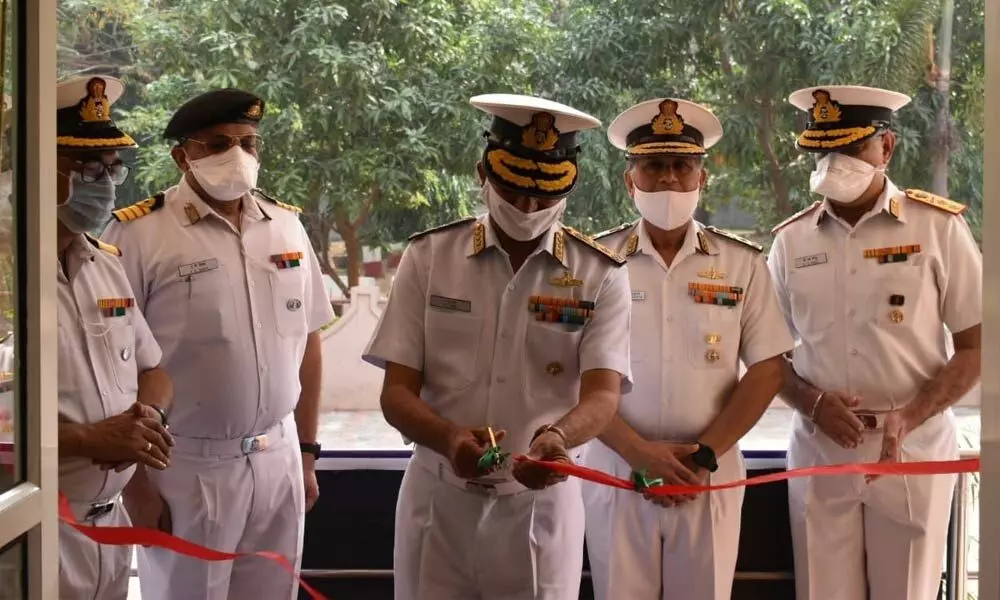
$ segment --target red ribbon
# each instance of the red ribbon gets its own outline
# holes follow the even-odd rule
[[[691,494],[693,492],[703,492],[753,486],[809,476],[852,475],[926,475],[971,473],[980,471],[980,458],[976,457],[957,460],[892,463],[876,463],[828,465],[794,469],[762,475],[717,485],[665,485],[653,486],[646,490],[648,494],[660,496]],[[535,460],[522,455],[514,458],[518,461],[530,462],[562,474],[621,489],[634,490],[635,486],[633,482],[615,477],[603,472],[569,463]]]
[[[64,494],[60,493],[59,504],[59,517],[61,521],[71,526],[97,543],[109,545],[141,545],[162,548],[187,556],[206,561],[228,561],[249,556],[255,556],[265,558],[276,563],[298,580],[302,588],[315,600],[329,600],[328,598],[307,584],[295,571],[294,567],[286,557],[275,552],[264,551],[245,553],[235,553],[225,552],[199,545],[161,531],[137,527],[99,527],[79,524],[74,517],[68,500]]]

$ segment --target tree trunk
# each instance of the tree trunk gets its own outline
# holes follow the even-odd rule
[[[937,105],[936,123],[932,146],[932,193],[947,197],[948,191],[949,160],[952,148],[950,105],[950,77],[952,32],[954,12],[954,0],[944,0],[942,6],[941,20],[937,43],[937,64],[934,70]]]
[[[358,235],[358,229],[346,218],[342,220],[338,214],[337,223],[337,229],[345,245],[347,260],[348,264],[347,269],[348,286],[352,288],[358,285],[360,280],[363,262],[363,248]]]
[[[760,104],[760,118],[758,122],[757,131],[758,142],[766,157],[768,173],[774,193],[775,209],[780,220],[789,216],[795,211],[791,203],[788,183],[785,178],[779,156],[774,148],[773,133],[773,104],[769,97]]]

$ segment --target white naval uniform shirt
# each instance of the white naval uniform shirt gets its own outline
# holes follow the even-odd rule
[[[768,262],[786,321],[801,344],[794,351],[794,368],[799,375],[818,388],[862,397],[862,410],[888,410],[907,404],[948,361],[944,326],[957,333],[981,323],[982,256],[963,217],[909,198],[887,179],[886,188],[873,208],[852,227],[835,215],[826,199],[780,225]],[[865,258],[865,251],[920,244],[920,252],[909,255],[905,261],[881,264],[874,258]],[[890,296],[902,296],[903,306],[890,306]],[[899,310],[903,320],[895,322],[892,311]]]
[[[622,400],[618,414],[646,440],[695,441],[725,407],[738,381],[740,358],[747,367],[792,350],[793,343],[773,291],[769,273],[760,249],[725,235],[692,220],[681,248],[668,268],[651,243],[642,219],[599,240],[627,257],[632,296],[631,357],[635,386]],[[697,302],[689,290],[689,284],[739,287],[745,295],[734,307]]]
[[[514,274],[508,257],[498,242],[487,215],[434,230],[411,241],[403,256],[386,309],[363,359],[382,368],[391,361],[423,372],[422,399],[441,417],[465,427],[491,427],[508,431],[502,447],[512,453],[526,453],[534,431],[543,424],[555,422],[578,404],[581,373],[595,369],[610,369],[623,375],[622,392],[631,389],[628,346],[630,307],[627,270],[621,263],[571,236],[563,226],[556,224],[541,238],[538,248]],[[529,299],[535,295],[569,298],[596,302],[594,314],[585,325],[538,321],[529,309]],[[415,459],[441,465],[439,458],[426,448],[416,447]],[[551,282],[567,277],[579,285],[562,287]]]
[[[151,328],[164,351],[164,366],[174,380],[175,400],[171,410],[171,431],[177,435],[190,438],[235,439],[265,432],[294,410],[300,395],[299,371],[308,335],[333,319],[318,263],[304,229],[295,213],[252,195],[243,196],[241,232],[212,210],[182,178],[180,184],[166,191],[162,207],[133,220],[111,223],[104,237],[123,250],[123,264]],[[290,253],[302,253],[298,266],[287,263],[280,266],[271,257]]]
[[[122,316],[106,316],[97,304],[100,299],[133,299],[134,293],[113,249],[104,244],[102,252],[98,241],[80,235],[66,250],[66,265],[61,264],[58,273],[58,401],[60,420],[83,424],[97,422],[124,412],[137,400],[139,373],[159,365],[162,354],[138,306],[127,307]],[[113,470],[103,471],[87,457],[59,458],[59,489],[73,502],[89,502],[110,500],[122,490],[133,474],[134,466],[118,474]]]

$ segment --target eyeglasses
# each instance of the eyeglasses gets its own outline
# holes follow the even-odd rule
[[[259,153],[264,147],[264,142],[262,138],[259,134],[249,134],[240,136],[221,134],[216,134],[213,138],[208,141],[190,138],[183,140],[185,142],[189,141],[203,145],[210,153],[215,154],[223,153],[238,144],[244,151],[254,154]]]
[[[99,181],[107,174],[110,179],[115,186],[120,186],[125,182],[130,172],[130,167],[126,165],[121,161],[110,164],[94,160],[96,161],[76,161],[77,168],[73,169],[81,174],[81,178],[84,182],[91,183]]]

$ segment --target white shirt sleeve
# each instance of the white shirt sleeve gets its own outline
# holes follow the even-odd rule
[[[136,309],[132,316],[132,324],[134,332],[136,348],[135,353],[135,361],[140,373],[143,371],[157,367],[160,363],[162,359],[162,352],[160,347],[156,341],[141,311]]]
[[[982,323],[982,255],[964,218],[960,216],[950,219],[942,247],[942,271],[939,275],[940,297],[940,313],[949,330],[956,333]]]
[[[140,246],[136,236],[127,231],[125,225],[113,220],[102,234],[101,239],[119,248],[122,254],[118,259],[123,268],[132,288],[137,307],[140,311],[144,311],[147,297],[146,279],[142,263]]]
[[[299,227],[303,246],[306,250],[308,265],[305,299],[306,303],[307,331],[311,333],[315,332],[333,320],[335,315],[324,283],[322,271],[317,256],[312,248],[311,243],[305,230],[300,223]]]
[[[772,277],[762,255],[755,256],[747,289],[745,293],[745,305],[741,317],[740,357],[747,367],[787,352],[794,348],[794,343],[789,333],[784,311],[780,305],[771,281]]]
[[[429,250],[430,238],[422,238],[408,245],[401,259],[389,297],[388,303],[368,347],[362,356],[363,360],[381,368],[389,362],[400,364],[423,372],[424,360],[424,324],[428,275],[423,253]]]
[[[630,392],[633,384],[630,366],[630,348],[631,294],[627,266],[622,266],[611,271],[602,284],[595,302],[594,314],[584,329],[579,351],[580,369],[581,373],[595,369],[608,369],[622,374],[622,394]]]
[[[771,247],[767,263],[773,288],[779,308],[784,318],[787,327],[794,340],[801,338],[795,327],[791,311],[790,299],[786,285],[785,252],[783,235],[779,234],[775,239]]]

